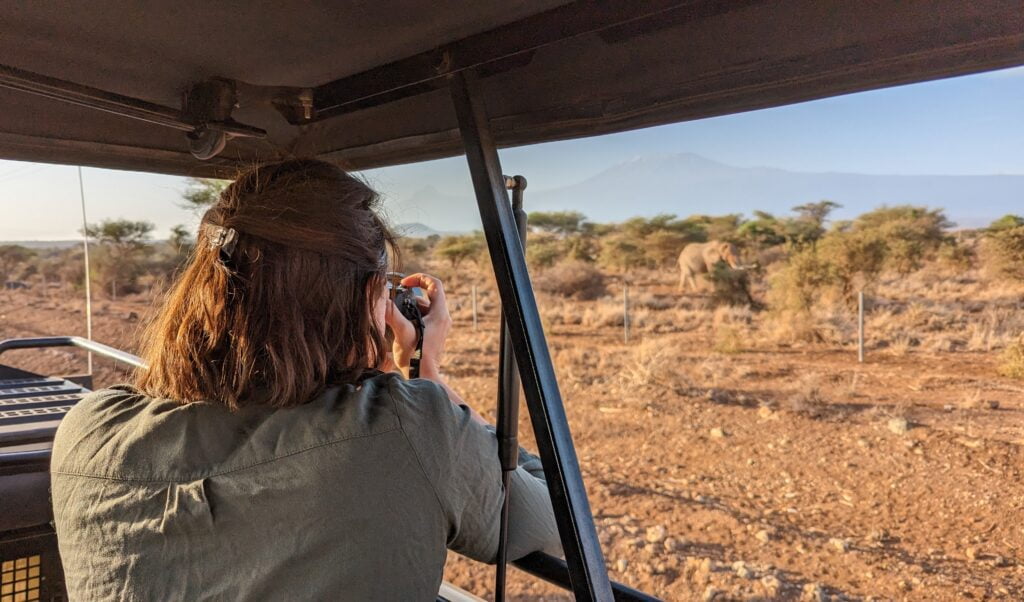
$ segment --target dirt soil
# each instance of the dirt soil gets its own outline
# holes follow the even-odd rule
[[[857,364],[855,349],[825,345],[779,346],[746,339],[722,353],[713,328],[661,327],[624,343],[621,326],[595,328],[547,318],[551,350],[611,578],[668,600],[1024,600],[1024,484],[1024,383],[996,375],[996,354],[984,352],[870,351],[864,364]],[[473,330],[466,290],[452,287],[455,323],[445,367],[452,386],[484,414],[492,414],[496,392],[497,312],[492,291],[484,292],[478,330]],[[0,338],[85,333],[81,299],[18,291],[0,293]],[[143,299],[96,302],[96,340],[129,350],[149,303]],[[55,349],[5,354],[3,362],[53,374],[81,373],[84,356],[75,351]],[[451,556],[445,578],[479,595],[493,597],[493,569]],[[511,570],[511,600],[571,600],[570,595]],[[111,384],[124,375],[97,359],[97,385]],[[524,408],[521,429],[530,448],[529,424]]]

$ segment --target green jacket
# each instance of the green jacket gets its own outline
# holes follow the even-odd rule
[[[181,403],[147,397],[127,385],[94,392],[74,407],[63,421],[54,440],[51,474],[55,522],[70,600],[433,600],[441,582],[447,548],[485,563],[496,560],[502,491],[495,433],[471,419],[467,408],[454,405],[439,386],[426,380],[409,380],[383,373],[356,386],[333,387],[309,403],[290,409],[253,408],[233,413],[217,403]],[[556,527],[539,459],[524,452],[513,478],[510,512],[510,559],[539,550],[560,554]]]

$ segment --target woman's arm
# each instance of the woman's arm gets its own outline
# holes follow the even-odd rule
[[[469,410],[473,419],[481,424],[488,424],[457,392],[452,389],[443,377],[440,368],[452,322],[448,308],[443,284],[440,279],[426,274],[416,273],[405,277],[402,281],[403,286],[421,288],[427,294],[427,303],[421,305],[424,326],[423,335],[422,356],[420,362],[420,377],[435,382],[443,388],[452,402]],[[416,332],[413,326],[392,303],[387,309],[385,317],[387,323],[395,334],[394,345],[392,352],[393,360],[397,368],[408,377],[410,359],[416,344]]]
[[[436,490],[447,524],[447,548],[479,561],[493,563],[497,556],[501,507],[504,497],[501,466],[498,457],[498,442],[492,430],[473,417],[466,405],[456,405],[439,385],[424,379],[392,382],[391,388],[403,429],[421,466]],[[546,482],[538,459],[523,450],[520,455],[520,466],[511,474],[508,547],[509,559],[517,559],[536,550],[557,555],[561,555],[560,541]]]
[[[448,548],[483,562],[494,562],[497,556],[501,507],[504,497],[497,439],[491,427],[446,381],[440,369],[451,321],[441,280],[425,274],[413,274],[402,280],[403,286],[423,288],[430,303],[423,307],[424,336],[419,376],[434,385],[409,380],[399,391],[419,389],[422,393],[404,403],[396,398],[400,413],[404,410],[403,426],[422,464],[431,472],[449,523]],[[508,543],[509,558],[516,559],[534,551],[562,554],[556,523],[541,463],[537,457],[520,448],[519,467],[511,474]],[[395,333],[394,359],[405,375],[416,340],[415,329],[392,304],[385,319]]]

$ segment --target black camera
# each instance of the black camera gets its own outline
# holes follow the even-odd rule
[[[395,272],[389,272],[387,275],[387,287],[389,291],[389,296],[395,303],[402,314],[406,318],[420,329],[422,328],[422,313],[416,300],[417,297],[423,297],[423,291],[418,287],[406,287],[401,284],[401,281],[406,275]]]
[[[423,333],[424,327],[421,311],[416,297],[423,297],[423,291],[417,287],[406,287],[400,284],[405,275],[391,271],[387,276],[387,285],[390,299],[394,302],[402,315],[412,323],[416,330],[417,338],[415,350],[410,360],[409,371],[409,378],[418,378],[423,346]],[[386,333],[389,346],[394,342],[394,335],[389,327]]]

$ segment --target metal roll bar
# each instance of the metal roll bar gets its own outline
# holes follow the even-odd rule
[[[0,341],[0,354],[12,350],[71,346],[86,350],[101,356],[139,368],[146,368],[145,363],[139,357],[92,340],[76,336],[60,336],[58,337],[47,337],[8,339]]]

